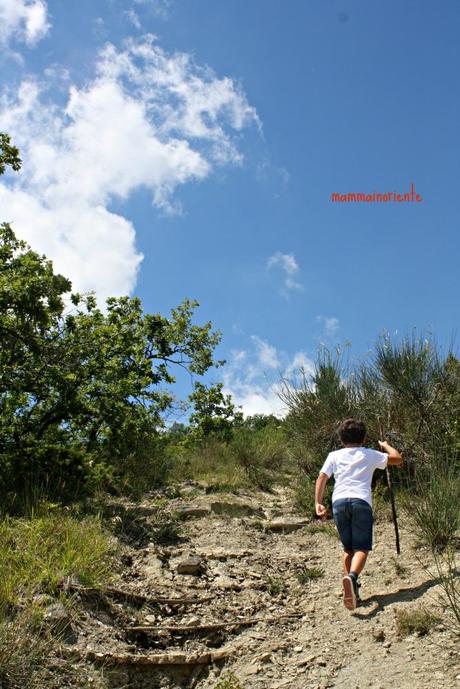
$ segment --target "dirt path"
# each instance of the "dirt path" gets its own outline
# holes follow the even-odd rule
[[[383,519],[375,524],[375,545],[362,579],[362,605],[352,614],[342,606],[340,586],[341,547],[332,524],[322,530],[292,509],[292,496],[288,488],[277,487],[273,493],[208,494],[198,484],[182,486],[182,495],[167,506],[182,515],[182,540],[175,545],[159,546],[152,543],[130,551],[127,560],[128,567],[118,587],[143,596],[188,599],[182,603],[128,601],[109,596],[95,608],[92,600],[72,651],[99,665],[107,665],[106,674],[114,687],[213,689],[232,671],[242,689],[326,689],[390,688],[405,689],[460,689],[460,650],[458,640],[439,623],[427,635],[402,637],[397,634],[396,613],[423,605],[433,609],[439,592],[436,583],[418,560],[424,552],[413,548],[413,538],[401,524],[402,554],[396,562],[392,524]],[[148,500],[140,506],[148,516],[151,505]]]

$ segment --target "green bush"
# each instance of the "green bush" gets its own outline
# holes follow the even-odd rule
[[[427,467],[425,471],[419,473],[416,486],[417,490],[411,495],[406,492],[404,500],[407,514],[420,543],[428,547],[433,551],[441,551],[456,541],[460,527],[460,484],[455,464],[444,460],[441,456],[439,463]]]

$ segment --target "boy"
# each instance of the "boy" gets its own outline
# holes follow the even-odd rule
[[[371,487],[372,478],[375,468],[385,469],[387,465],[401,466],[403,462],[401,455],[385,441],[379,441],[381,452],[363,446],[367,431],[364,423],[354,418],[349,418],[342,422],[339,431],[340,438],[344,447],[329,454],[319,474],[315,488],[315,512],[321,518],[326,518],[327,510],[322,503],[326,482],[334,473],[335,483],[332,499],[332,508],[334,518],[344,550],[343,570],[344,574],[342,581],[344,606],[351,610],[355,609],[358,600],[358,577],[364,567],[368,553],[372,548],[372,533],[373,521]]]

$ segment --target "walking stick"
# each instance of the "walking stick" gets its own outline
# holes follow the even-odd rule
[[[397,554],[400,555],[400,540],[399,531],[396,508],[395,499],[392,484],[390,472],[388,465],[387,464],[386,471],[386,476],[389,494],[390,496],[392,511],[392,517],[395,531],[396,549]],[[383,442],[384,437],[382,425],[379,418],[378,422],[379,426],[380,437]]]

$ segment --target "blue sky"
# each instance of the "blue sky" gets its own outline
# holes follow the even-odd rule
[[[0,218],[11,221],[19,235],[52,258],[60,271],[71,277],[77,289],[94,289],[103,298],[110,294],[139,294],[148,310],[167,312],[187,297],[200,301],[195,322],[211,321],[224,335],[216,355],[229,363],[208,376],[208,381],[221,381],[247,413],[281,411],[277,392],[280,372],[292,376],[300,365],[309,368],[321,341],[331,346],[351,342],[353,357],[362,358],[382,331],[401,334],[429,329],[446,346],[458,334],[458,233],[460,4],[447,0],[440,6],[426,0],[371,2],[320,0],[261,1],[225,0],[81,0],[77,3],[39,0],[0,0],[0,44],[1,48],[0,129],[10,132],[23,153],[24,165],[19,176],[6,176],[0,185]],[[423,200],[418,203],[331,203],[332,192],[408,192],[412,182]],[[189,381],[181,376],[177,396],[188,394]]]

